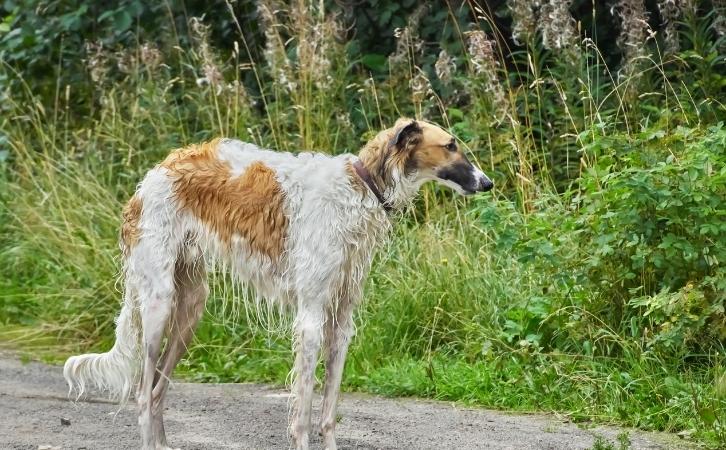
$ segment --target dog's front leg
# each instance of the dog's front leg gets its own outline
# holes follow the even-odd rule
[[[337,317],[334,313],[329,315],[325,325],[326,344],[327,350],[325,386],[320,428],[323,439],[323,449],[328,450],[336,450],[335,429],[337,419],[336,415],[337,405],[344,366],[349,343],[354,333],[352,314],[352,309],[349,305],[341,304],[337,312]]]
[[[322,340],[324,317],[322,305],[312,305],[308,302],[301,302],[295,321],[295,348],[294,379],[292,388],[293,402],[293,417],[290,426],[290,430],[295,448],[299,450],[307,450],[309,446],[309,436],[311,421],[311,411],[313,391],[315,379],[315,371]]]

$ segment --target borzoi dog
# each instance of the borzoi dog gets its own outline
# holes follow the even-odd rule
[[[351,154],[333,156],[311,153],[292,154],[266,150],[236,140],[222,139],[173,151],[164,161],[148,172],[124,210],[120,239],[125,279],[123,305],[116,322],[116,342],[108,353],[73,356],[65,364],[64,377],[79,396],[91,384],[124,401],[135,387],[143,449],[168,449],[162,417],[169,378],[190,343],[207,297],[206,262],[221,261],[237,281],[251,284],[261,297],[293,308],[294,359],[290,432],[295,449],[308,449],[315,370],[321,348],[325,349],[326,372],[320,429],[325,449],[335,449],[336,408],[346,353],[353,333],[353,312],[362,297],[362,288],[376,248],[390,227],[389,213],[409,204],[423,183],[432,179],[465,195],[492,189],[492,181],[468,161],[452,136],[437,125],[403,118],[368,142],[357,157]]]

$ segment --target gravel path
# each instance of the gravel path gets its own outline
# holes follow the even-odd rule
[[[587,449],[592,447],[596,434],[613,442],[622,429],[603,427],[584,429],[548,415],[518,415],[486,410],[465,408],[447,403],[406,399],[389,399],[357,394],[344,394],[338,411],[342,417],[337,430],[339,449]],[[37,363],[23,364],[13,357],[0,357],[0,449],[137,449],[139,441],[133,405],[122,408],[99,397],[76,403],[67,400],[61,368]],[[289,446],[286,430],[288,413],[286,392],[276,387],[252,384],[200,384],[175,382],[170,389],[165,416],[167,435],[170,445],[186,449],[283,449]],[[671,435],[629,430],[633,449],[684,449],[684,442]],[[320,441],[315,439],[311,448],[320,448]]]

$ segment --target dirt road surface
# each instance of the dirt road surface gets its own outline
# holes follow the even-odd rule
[[[389,399],[357,394],[344,394],[339,409],[341,418],[337,430],[340,449],[585,449],[592,448],[596,434],[615,444],[617,434],[624,430],[610,427],[583,428],[553,416],[541,415],[517,415],[487,410],[466,408],[447,403],[406,399]],[[140,446],[134,408],[131,404],[121,408],[99,396],[75,403],[68,400],[61,368],[35,363],[24,364],[12,357],[0,356],[0,449],[134,449]],[[176,381],[169,391],[165,421],[169,445],[186,449],[284,449],[290,446],[286,431],[288,413],[288,397],[286,391],[276,387],[252,384],[197,384]],[[671,435],[628,430],[633,449],[685,449],[684,442]],[[312,448],[320,448],[320,439],[313,439]]]

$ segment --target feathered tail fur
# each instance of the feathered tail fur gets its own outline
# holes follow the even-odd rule
[[[87,354],[70,357],[66,362],[64,368],[64,376],[70,387],[69,395],[75,391],[79,398],[89,386],[94,386],[102,391],[107,392],[111,398],[124,402],[128,399],[137,382],[140,357],[140,337],[141,331],[135,301],[127,291],[120,314],[116,319],[116,342],[109,352],[98,354]]]

